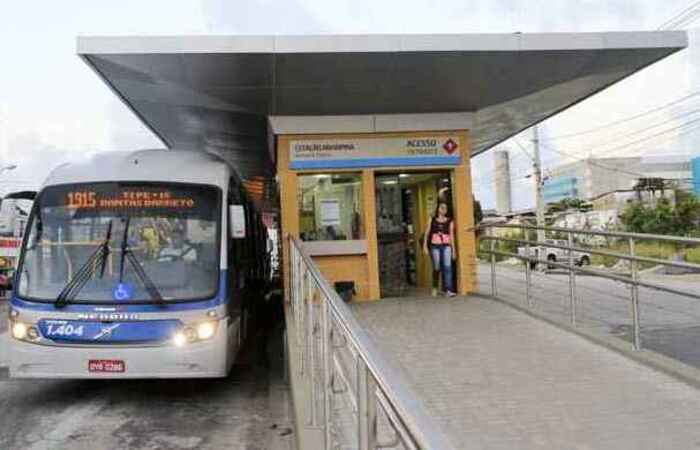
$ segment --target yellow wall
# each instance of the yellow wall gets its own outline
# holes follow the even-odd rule
[[[354,297],[359,300],[375,299],[379,296],[371,297],[370,295],[368,267],[366,255],[341,255],[337,256],[315,256],[313,259],[319,267],[320,271],[332,287],[336,281],[346,281],[350,280],[355,282],[355,289],[358,294]]]
[[[456,134],[460,137],[461,166],[404,167],[371,169],[362,169],[363,203],[363,219],[368,251],[363,255],[343,255],[314,257],[321,271],[331,284],[336,281],[355,280],[357,293],[356,301],[379,299],[379,282],[376,222],[375,171],[387,172],[424,171],[442,171],[451,173],[455,215],[455,229],[457,236],[458,293],[465,294],[474,290],[476,273],[475,242],[473,227],[473,204],[470,168],[470,143],[467,130],[444,132],[378,133],[369,136],[381,138],[398,136],[417,137],[427,135]],[[297,194],[297,174],[320,172],[328,173],[343,172],[358,172],[358,170],[346,170],[294,171],[289,169],[289,144],[292,139],[326,139],[334,137],[355,137],[359,135],[336,134],[332,135],[278,135],[277,148],[277,171],[280,185],[281,221],[284,238],[283,249],[283,267],[285,275],[289,273],[288,246],[286,235],[299,236],[299,208]],[[418,189],[420,193],[417,211],[419,227],[417,232],[424,233],[428,217],[433,213],[437,193],[426,186]],[[417,268],[420,285],[431,286],[431,272],[429,259],[421,256]],[[289,292],[289,279],[285,276],[285,292]],[[432,195],[433,201],[427,201]]]

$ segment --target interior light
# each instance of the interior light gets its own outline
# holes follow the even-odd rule
[[[312,177],[319,179],[324,179],[331,178],[331,175],[327,174],[316,174]]]
[[[205,322],[198,325],[197,330],[197,335],[200,340],[205,340],[210,338],[214,335],[215,329],[215,325],[211,322]]]
[[[400,176],[398,177],[403,178],[407,178],[411,176],[408,174],[402,174],[404,173],[398,175]]]
[[[398,183],[397,180],[385,180],[387,181],[383,181],[382,184],[389,185],[394,185]]]
[[[27,334],[27,326],[23,323],[19,322],[15,322],[12,328],[12,333],[14,338],[20,340],[22,340],[26,338]]]

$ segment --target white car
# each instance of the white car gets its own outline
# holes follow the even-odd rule
[[[525,256],[535,257],[541,260],[546,260],[552,263],[557,262],[565,264],[568,263],[569,251],[565,249],[551,246],[550,245],[568,247],[568,240],[545,239],[545,243],[549,245],[529,247],[530,254],[527,253],[528,248],[525,246],[517,247],[518,255]],[[591,255],[587,252],[573,251],[574,263],[578,266],[584,266],[591,264]],[[531,267],[535,267],[537,263],[531,261]],[[552,268],[555,266],[551,265],[548,267]]]

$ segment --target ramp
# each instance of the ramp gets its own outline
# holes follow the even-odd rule
[[[401,298],[353,305],[356,315],[390,361],[402,370],[413,391],[452,441],[460,448],[501,449],[590,448],[633,449],[694,448],[700,441],[700,391],[628,358],[494,300],[475,296],[455,298]]]

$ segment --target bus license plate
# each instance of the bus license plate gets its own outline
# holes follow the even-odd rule
[[[125,372],[125,364],[123,360],[89,360],[88,368],[90,372],[97,372],[118,373]]]

